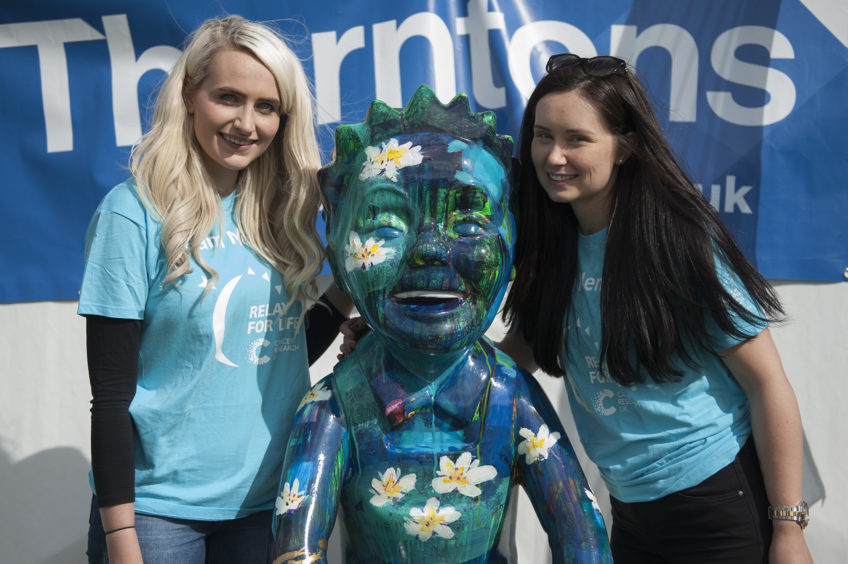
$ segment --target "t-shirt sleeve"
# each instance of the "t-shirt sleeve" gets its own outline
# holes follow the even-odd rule
[[[143,319],[148,292],[148,280],[147,257],[148,235],[145,223],[145,211],[134,190],[120,185],[104,198],[91,220],[86,236],[85,266],[80,292],[78,311],[79,315],[98,315],[106,317],[126,319]]]
[[[91,446],[92,472],[99,505],[103,507],[134,501],[134,457],[133,424],[129,411],[136,390],[137,370],[141,337],[141,320],[114,319],[91,315],[86,319],[87,343],[87,357],[92,398],[91,419]]]
[[[708,320],[708,330],[713,340],[714,350],[719,351],[732,347],[762,332],[769,324],[764,320],[758,320],[748,321],[732,311],[728,311],[735,326],[744,336],[738,336],[726,333],[719,328],[713,319]],[[726,266],[723,262],[716,258],[716,271],[719,279],[730,296],[747,310],[756,316],[762,316],[762,312],[757,303],[753,300],[736,274]]]

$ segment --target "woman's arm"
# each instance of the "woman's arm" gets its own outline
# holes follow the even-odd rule
[[[142,562],[137,536],[134,527],[134,454],[133,423],[128,410],[136,389],[138,357],[141,339],[141,320],[117,319],[98,316],[86,316],[87,358],[92,396],[91,427],[92,470],[104,532],[116,531],[105,536],[110,562],[117,563],[131,562],[138,563]]]
[[[774,506],[795,506],[802,500],[802,476],[803,438],[801,420],[796,397],[784,371],[778,352],[769,332],[766,328],[760,334],[721,353],[724,362],[745,391],[750,406],[752,429],[769,503]],[[794,562],[812,562],[801,528],[796,522],[774,520],[772,541],[769,560],[772,564]]]
[[[339,334],[340,326],[347,321],[349,316],[353,310],[353,303],[349,296],[345,293],[333,282],[319,300],[306,314],[305,319],[307,349],[309,366],[319,359]]]

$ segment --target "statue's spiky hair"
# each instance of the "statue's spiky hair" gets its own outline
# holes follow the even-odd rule
[[[335,160],[321,170],[322,186],[328,199],[333,202],[352,176],[359,175],[358,156],[363,153],[366,147],[378,145],[382,142],[402,134],[425,132],[443,133],[473,143],[480,142],[490,152],[503,163],[508,172],[512,167],[512,155],[513,141],[510,136],[498,135],[496,131],[496,116],[492,111],[472,112],[467,95],[458,93],[448,104],[442,104],[427,85],[420,85],[404,109],[394,108],[377,99],[370,104],[365,120],[359,124],[338,126],[335,131]]]

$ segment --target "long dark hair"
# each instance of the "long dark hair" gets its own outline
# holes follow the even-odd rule
[[[533,347],[535,361],[546,373],[563,376],[565,361],[562,355],[568,348],[563,328],[565,318],[570,312],[577,266],[578,223],[570,205],[551,201],[540,185],[530,158],[537,103],[548,94],[576,90],[596,109],[605,125],[631,155],[620,166],[610,193],[610,218],[602,277],[601,304],[602,330],[600,360],[614,380],[623,384],[643,381],[645,372],[656,382],[675,381],[682,373],[672,365],[676,356],[691,366],[693,347],[710,348],[711,339],[706,326],[710,317],[722,332],[742,339],[747,336],[733,323],[734,314],[749,323],[776,321],[784,312],[773,288],[746,259],[716,213],[687,176],[670,149],[644,89],[631,68],[605,77],[589,76],[579,64],[552,71],[540,80],[528,101],[519,133],[520,182],[518,236],[516,246],[516,277],[506,301],[504,315]],[[716,259],[736,276],[761,310],[760,316],[749,311],[732,297],[718,278]]]

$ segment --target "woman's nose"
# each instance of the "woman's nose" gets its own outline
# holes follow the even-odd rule
[[[252,109],[251,109],[246,106],[239,111],[234,120],[234,126],[240,131],[247,133],[252,132],[254,127],[254,118]]]
[[[564,148],[554,145],[551,149],[547,156],[547,160],[550,164],[559,165],[565,165],[568,161],[566,151]]]

